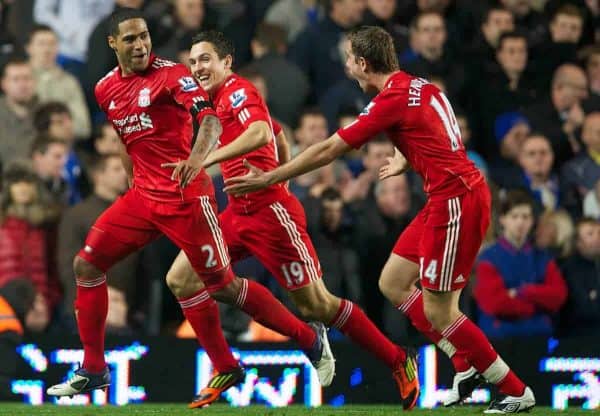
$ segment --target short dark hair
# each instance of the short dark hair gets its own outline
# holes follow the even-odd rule
[[[67,145],[64,140],[56,139],[45,135],[41,135],[36,138],[33,142],[30,149],[30,157],[37,153],[44,154],[48,151],[49,147],[54,144],[58,144],[67,147]]]
[[[363,26],[348,32],[348,38],[351,43],[352,52],[357,58],[361,57],[365,59],[371,68],[376,73],[388,73],[393,72],[399,69],[398,60],[393,39],[389,33],[382,28],[374,26]]]
[[[305,117],[310,116],[317,116],[326,119],[325,115],[319,107],[315,106],[310,106],[310,107],[303,108],[298,117],[298,126],[299,128],[302,123],[302,121]]]
[[[584,225],[600,225],[599,221],[591,217],[581,217],[575,224],[575,228],[576,230],[575,237],[578,238],[579,229]]]
[[[6,71],[9,66],[17,66],[21,65],[30,66],[30,64],[28,60],[25,56],[19,54],[15,54],[13,55],[12,55],[7,59],[2,67],[0,74],[0,78],[4,78],[6,74]]]
[[[71,113],[67,106],[64,103],[56,101],[50,101],[40,106],[36,111],[33,118],[33,123],[35,128],[38,133],[43,133],[47,132],[50,126],[52,115],[59,114],[69,114],[71,117]]]
[[[116,153],[109,153],[107,154],[95,154],[91,155],[88,161],[87,166],[89,170],[90,174],[95,174],[105,171],[109,159],[114,158],[119,158],[120,160],[120,155]]]
[[[417,29],[417,28],[420,23],[420,22],[424,17],[432,15],[436,16],[441,19],[442,22],[444,26],[445,29],[446,27],[446,22],[444,16],[440,13],[436,11],[424,11],[419,13],[411,20],[410,24],[410,28],[414,30]]]
[[[231,40],[226,37],[222,32],[214,30],[207,30],[199,33],[192,38],[192,45],[202,42],[207,42],[212,44],[219,58],[219,59],[223,59],[228,55],[234,56],[235,50],[234,46]]]
[[[365,155],[369,153],[369,149],[374,145],[388,145],[394,147],[395,147],[394,143],[390,141],[386,134],[382,133],[378,133],[380,134],[376,134],[373,138],[366,142],[363,148],[364,153]]]
[[[25,40],[25,44],[29,44],[31,41],[34,35],[39,32],[52,32],[56,37],[57,35],[53,28],[48,25],[44,24],[34,24],[34,25],[29,32]]]
[[[510,14],[512,17],[512,13],[508,9],[501,5],[496,4],[498,5],[493,5],[487,8],[483,14],[481,21],[481,24],[487,23],[489,20],[492,13],[497,12],[504,12]]]
[[[332,187],[328,187],[323,190],[323,191],[320,198],[322,201],[334,201],[342,199],[341,194],[338,190]]]
[[[532,213],[535,212],[535,203],[532,197],[528,192],[523,189],[514,189],[508,191],[500,203],[500,209],[499,211],[500,215],[505,215],[514,208],[521,205],[528,205],[531,209]]]
[[[508,39],[522,39],[525,41],[526,45],[528,44],[527,37],[524,33],[517,31],[511,31],[509,32],[505,32],[501,34],[498,40],[497,49],[495,50],[499,51],[503,46],[504,41]]]
[[[139,9],[129,8],[118,8],[111,14],[109,19],[108,34],[114,37],[119,35],[120,31],[119,26],[122,22],[133,19],[141,19],[145,20],[144,14]]]
[[[564,4],[563,6],[559,7],[553,15],[552,17],[552,21],[556,19],[558,15],[566,15],[579,18],[579,19],[584,20],[584,15],[581,9],[578,7],[572,4]]]

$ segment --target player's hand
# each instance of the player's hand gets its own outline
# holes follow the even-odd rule
[[[388,163],[381,167],[379,171],[379,179],[382,180],[392,176],[396,176],[401,174],[405,172],[410,169],[410,165],[407,160],[401,152],[395,149],[395,153],[393,157],[386,158],[387,162]]]
[[[231,178],[225,180],[225,184],[224,191],[235,196],[243,195],[266,187],[269,185],[269,173],[262,170],[252,165],[245,159],[242,164],[250,171],[245,175]]]
[[[191,154],[188,159],[175,162],[163,163],[160,167],[167,168],[173,168],[173,171],[171,177],[172,180],[178,180],[180,184],[181,188],[185,188],[198,174],[202,168],[202,161],[197,157]]]

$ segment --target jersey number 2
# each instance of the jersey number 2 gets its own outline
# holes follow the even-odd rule
[[[431,95],[431,99],[430,104],[439,116],[444,126],[448,136],[450,138],[451,150],[454,151],[458,150],[462,145],[460,129],[450,102],[444,94],[440,92],[439,96],[443,102],[443,104],[439,101],[435,95]]]

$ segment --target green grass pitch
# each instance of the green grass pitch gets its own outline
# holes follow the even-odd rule
[[[121,407],[113,406],[100,407],[96,406],[58,406],[54,405],[32,406],[9,403],[0,403],[0,416],[35,416],[39,415],[58,416],[99,416],[103,415],[128,416],[223,416],[227,415],[236,416],[303,416],[307,415],[316,416],[396,416],[404,414],[402,410],[400,406],[368,406],[350,405],[338,408],[326,406],[318,408],[308,408],[300,406],[293,406],[282,408],[270,408],[259,406],[253,406],[241,408],[234,408],[224,405],[215,405],[208,408],[191,410],[187,409],[185,404],[151,404],[129,405]],[[415,410],[405,413],[407,415],[431,415],[435,416],[454,415],[458,416],[477,415],[482,415],[485,407],[465,407],[447,409],[442,408],[431,410]],[[576,410],[554,411],[548,408],[536,408],[528,414],[537,416],[548,415],[591,415],[597,413],[593,411]]]

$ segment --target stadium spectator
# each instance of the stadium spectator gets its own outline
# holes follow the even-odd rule
[[[582,125],[585,115],[582,102],[588,95],[588,85],[586,76],[583,70],[574,64],[563,64],[554,71],[550,92],[548,95],[526,109],[524,113],[531,125],[533,130],[540,132],[550,140],[555,156],[555,169],[560,169],[565,162],[573,157],[581,149],[575,137],[576,132]]]
[[[31,146],[31,157],[33,164],[33,168],[38,177],[44,184],[44,192],[51,202],[59,206],[64,206],[68,205],[69,191],[68,185],[63,176],[68,154],[68,147],[63,140],[44,137],[38,137]]]
[[[297,66],[286,59],[287,44],[285,42],[285,32],[281,27],[265,23],[260,23],[257,28],[256,32],[251,42],[253,60],[247,67],[260,73],[264,77],[269,91],[268,103],[275,118],[287,124],[295,124],[297,115],[303,107],[310,91],[310,86],[305,75]]]
[[[546,19],[544,15],[533,8],[531,0],[500,0],[500,3],[513,14],[515,21],[516,30],[517,29],[526,33],[530,47],[534,47],[543,42],[547,33]]]
[[[500,36],[496,53],[496,62],[490,63],[484,69],[483,77],[480,73],[470,88],[474,93],[468,105],[475,123],[473,128],[482,139],[478,147],[484,156],[491,160],[497,159],[498,153],[494,130],[494,122],[501,113],[518,111],[523,108],[533,104],[536,97],[536,92],[531,76],[527,71],[528,57],[526,37],[521,34],[514,32],[507,32]]]
[[[110,14],[113,8],[113,1],[81,0],[35,0],[33,14],[36,22],[50,26],[59,37],[59,52],[58,61],[63,68],[76,76],[81,82],[84,78],[85,66],[89,36],[96,25],[101,19]]]
[[[88,139],[91,132],[91,122],[82,88],[78,80],[72,75],[63,70],[57,63],[58,45],[58,38],[53,29],[45,25],[35,25],[29,35],[26,49],[35,78],[37,96],[40,103],[59,102],[67,106],[72,116],[74,133],[78,139]]]
[[[302,31],[309,25],[316,23],[322,11],[318,0],[275,0],[268,9],[265,16],[265,22],[281,26],[287,33],[286,37],[288,44],[291,44]]]
[[[62,320],[66,328],[75,330],[75,317],[73,313],[73,306],[76,288],[73,276],[72,260],[77,252],[83,247],[88,230],[94,223],[97,217],[113,203],[127,188],[127,175],[118,154],[96,156],[91,162],[89,171],[93,185],[93,193],[80,203],[73,206],[64,212],[59,226],[58,255],[59,276],[63,287],[63,296],[62,305],[63,313]],[[139,254],[133,253],[115,265],[107,274],[107,284],[125,295],[125,304],[135,304],[136,270]]]
[[[51,261],[47,247],[48,232],[45,227],[47,223],[54,220],[56,214],[51,205],[46,204],[40,192],[39,181],[36,176],[26,164],[14,163],[5,171],[0,210],[0,259],[0,286],[4,285],[10,281],[22,277],[26,277],[31,280],[40,296],[38,304],[39,316],[39,329],[44,329],[50,319],[52,308],[57,304],[60,294],[56,282],[52,281],[53,275],[50,271]]]
[[[558,266],[548,252],[536,248],[529,243],[529,235],[534,223],[534,204],[530,196],[521,191],[511,191],[501,203],[500,212],[501,235],[496,242],[481,253],[476,266],[476,283],[473,294],[481,313],[478,320],[479,327],[491,338],[525,337],[539,335],[550,336],[553,332],[552,314],[558,312],[567,297],[567,288]]]
[[[358,24],[362,20],[365,4],[363,0],[327,0],[327,16],[316,24],[305,29],[290,46],[288,53],[289,58],[307,75],[313,88],[313,95],[318,99],[333,85],[338,81],[344,78],[344,66],[342,58],[338,52],[338,46],[345,32]]]
[[[97,154],[102,155],[116,154],[120,152],[122,146],[121,141],[111,122],[105,121],[97,127],[93,135],[94,150]]]
[[[535,244],[537,248],[545,250],[551,253],[552,255],[559,263],[571,254],[572,250],[573,237],[575,232],[573,221],[565,209],[559,209],[555,211],[547,211],[541,214],[537,221],[535,232]]]
[[[566,163],[562,169],[561,174],[561,192],[563,199],[563,204],[575,218],[581,217],[582,207],[582,199],[592,190],[600,178],[600,112],[594,112],[589,114],[585,117],[581,136],[584,146],[584,150],[571,160]]]
[[[600,98],[600,45],[593,45],[582,50],[582,54],[585,60],[585,66],[586,72],[588,79],[590,92],[593,97]]]
[[[14,158],[26,158],[35,136],[35,131],[33,125],[33,115],[37,102],[35,95],[35,82],[31,66],[24,58],[12,57],[2,69],[0,84],[3,94],[0,98],[0,168]]]
[[[364,15],[362,24],[369,25],[380,26],[390,33],[394,41],[395,45],[397,51],[403,51],[408,45],[408,28],[400,23],[398,17],[398,4],[397,0],[367,0],[367,9]]]
[[[522,144],[530,133],[530,127],[526,118],[520,112],[507,112],[499,115],[494,122],[494,134],[497,145],[494,158],[490,159],[490,177],[496,184],[502,188],[510,188],[516,181],[518,184],[521,173],[518,161],[519,155],[521,151]]]
[[[67,187],[67,201],[70,206],[82,200],[82,193],[87,191],[87,182],[85,182],[84,169],[79,157],[75,150],[75,139],[73,119],[68,107],[63,103],[55,101],[50,101],[39,106],[34,116],[34,125],[36,129],[38,137],[44,137],[56,140],[61,141],[67,146],[67,155],[62,175]]]
[[[318,214],[318,220],[313,223],[308,223],[307,229],[314,245],[324,273],[324,281],[329,290],[334,294],[360,304],[362,300],[362,289],[358,255],[355,250],[353,243],[353,225],[345,211],[345,205],[339,192],[332,188],[326,188],[316,202]]]
[[[436,12],[425,12],[416,16],[411,26],[415,37],[416,57],[409,62],[400,62],[402,69],[410,73],[428,79],[434,76],[439,77],[446,81],[449,88],[448,95],[451,97],[460,97],[463,89],[465,81],[464,68],[452,54],[447,44],[448,39],[444,17],[440,14]]]
[[[520,151],[518,160],[522,171],[520,182],[515,181],[510,184],[510,188],[525,188],[536,201],[536,212],[556,209],[559,203],[559,189],[558,178],[553,174],[551,169],[554,158],[554,154],[549,141],[545,136],[534,133],[524,140]]]
[[[16,278],[5,284],[0,286],[0,316],[2,316],[2,325],[0,325],[0,360],[3,364],[0,367],[0,400],[14,400],[12,382],[17,376],[17,372],[18,364],[21,358],[16,348],[21,344],[25,332],[28,319],[31,320],[32,312],[34,306],[36,295],[36,291],[31,281],[25,278]]]
[[[507,9],[499,5],[488,7],[484,14],[479,29],[480,29],[473,42],[468,49],[466,56],[470,63],[477,67],[476,69],[467,68],[471,73],[480,74],[482,69],[496,60],[496,51],[499,45],[500,36],[504,33],[514,31],[514,18],[511,12]]]
[[[299,153],[312,144],[317,143],[327,138],[328,133],[326,120],[322,112],[318,108],[310,107],[303,110],[298,120],[298,126],[294,132],[295,142],[291,149],[291,155],[293,156]],[[326,188],[335,185],[332,168],[327,166],[320,169],[300,176],[290,182],[290,190],[302,201],[310,195],[314,197],[318,196]]]
[[[470,127],[468,118],[467,118],[466,114],[457,112],[455,115],[461,134],[461,138],[463,143],[467,149],[467,156],[470,160],[474,162],[477,167],[482,171],[487,178],[488,175],[488,170],[487,163],[484,159],[479,153],[472,149],[473,144],[472,137],[472,131]]]
[[[162,3],[167,7],[156,16],[154,24],[152,28],[153,52],[163,57],[176,61],[178,60],[178,54],[181,39],[186,39],[203,30],[211,29],[215,27],[215,23],[207,10],[205,0],[173,0],[175,1]],[[151,21],[153,16],[149,16]],[[190,47],[191,43],[186,46]]]
[[[549,37],[546,41],[534,48],[532,55],[532,60],[534,61],[538,77],[538,81],[546,90],[550,85],[552,74],[561,64],[577,62],[577,48],[581,38],[584,22],[584,16],[581,10],[576,6],[572,4],[565,4],[555,12],[549,24]]]
[[[600,179],[595,185],[594,189],[590,190],[585,196],[583,202],[583,216],[593,218],[600,221]]]
[[[563,263],[562,269],[569,291],[569,296],[560,316],[560,334],[569,336],[582,335],[600,334],[600,221],[589,218],[583,218],[576,224],[575,253]]]
[[[361,276],[364,282],[375,282],[379,278],[379,274],[386,262],[399,234],[404,230],[419,208],[413,200],[407,175],[404,174],[386,179],[377,183],[375,187],[375,204],[371,206],[356,218],[357,224],[356,238],[357,244],[356,249],[360,257]],[[389,320],[389,325],[384,326],[389,333],[393,334],[393,338],[398,338],[404,331],[402,325],[398,325],[398,312],[392,307],[381,306],[387,304],[382,294],[375,285],[365,284],[363,288],[363,296],[366,309],[378,326],[382,326],[388,314],[384,312],[391,308],[394,318]]]

